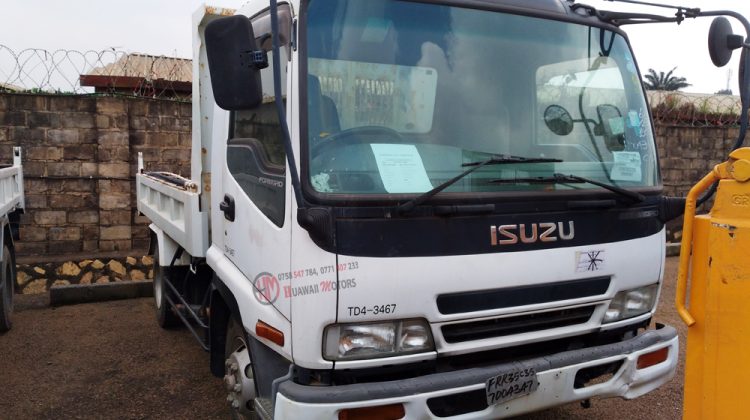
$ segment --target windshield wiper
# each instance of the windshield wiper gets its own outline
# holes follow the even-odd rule
[[[483,161],[471,162],[462,164],[462,167],[471,167],[462,173],[415,198],[397,207],[398,214],[404,214],[409,212],[442,191],[478,169],[488,165],[515,164],[559,162],[564,162],[560,159],[540,158],[531,158],[508,155],[498,155]]]
[[[598,186],[618,194],[631,200],[633,204],[645,201],[645,196],[639,193],[622,188],[614,185],[601,182],[595,180],[574,175],[554,173],[552,177],[536,177],[520,178],[498,179],[488,181],[491,183],[538,183],[542,184],[551,183],[586,183]]]

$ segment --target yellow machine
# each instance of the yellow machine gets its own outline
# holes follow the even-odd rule
[[[689,192],[686,204],[676,298],[677,311],[688,326],[684,403],[684,419],[733,419],[748,418],[747,404],[750,399],[750,307],[750,148],[742,148],[731,153],[729,161],[718,165]],[[708,215],[695,215],[697,197],[717,181],[719,185],[713,207]],[[689,288],[689,309],[686,307]],[[692,274],[688,286],[688,271]]]

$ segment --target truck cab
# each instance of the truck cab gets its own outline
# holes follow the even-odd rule
[[[377,418],[494,418],[515,415],[597,396],[635,398],[655,389],[674,376],[679,342],[673,327],[651,324],[663,277],[666,221],[652,124],[639,73],[625,32],[582,7],[558,0],[408,1],[372,0],[294,0],[277,4],[253,0],[237,12],[204,7],[195,14],[194,98],[192,180],[139,170],[138,207],[151,221],[158,269],[155,283],[158,314],[163,326],[183,319],[210,354],[212,373],[225,378],[231,407],[238,416],[255,412],[263,418],[358,418],[369,413]],[[241,43],[231,33],[247,34]]]

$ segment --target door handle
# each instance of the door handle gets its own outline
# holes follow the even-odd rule
[[[231,222],[235,221],[235,202],[232,196],[225,194],[224,199],[219,205],[219,208],[224,214],[225,219]]]

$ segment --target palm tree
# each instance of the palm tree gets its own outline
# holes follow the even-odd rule
[[[676,67],[667,73],[661,72],[657,73],[654,69],[649,69],[647,74],[643,77],[645,78],[644,85],[647,90],[654,90],[675,91],[692,85],[687,83],[685,77],[677,77],[672,75],[676,68]]]

